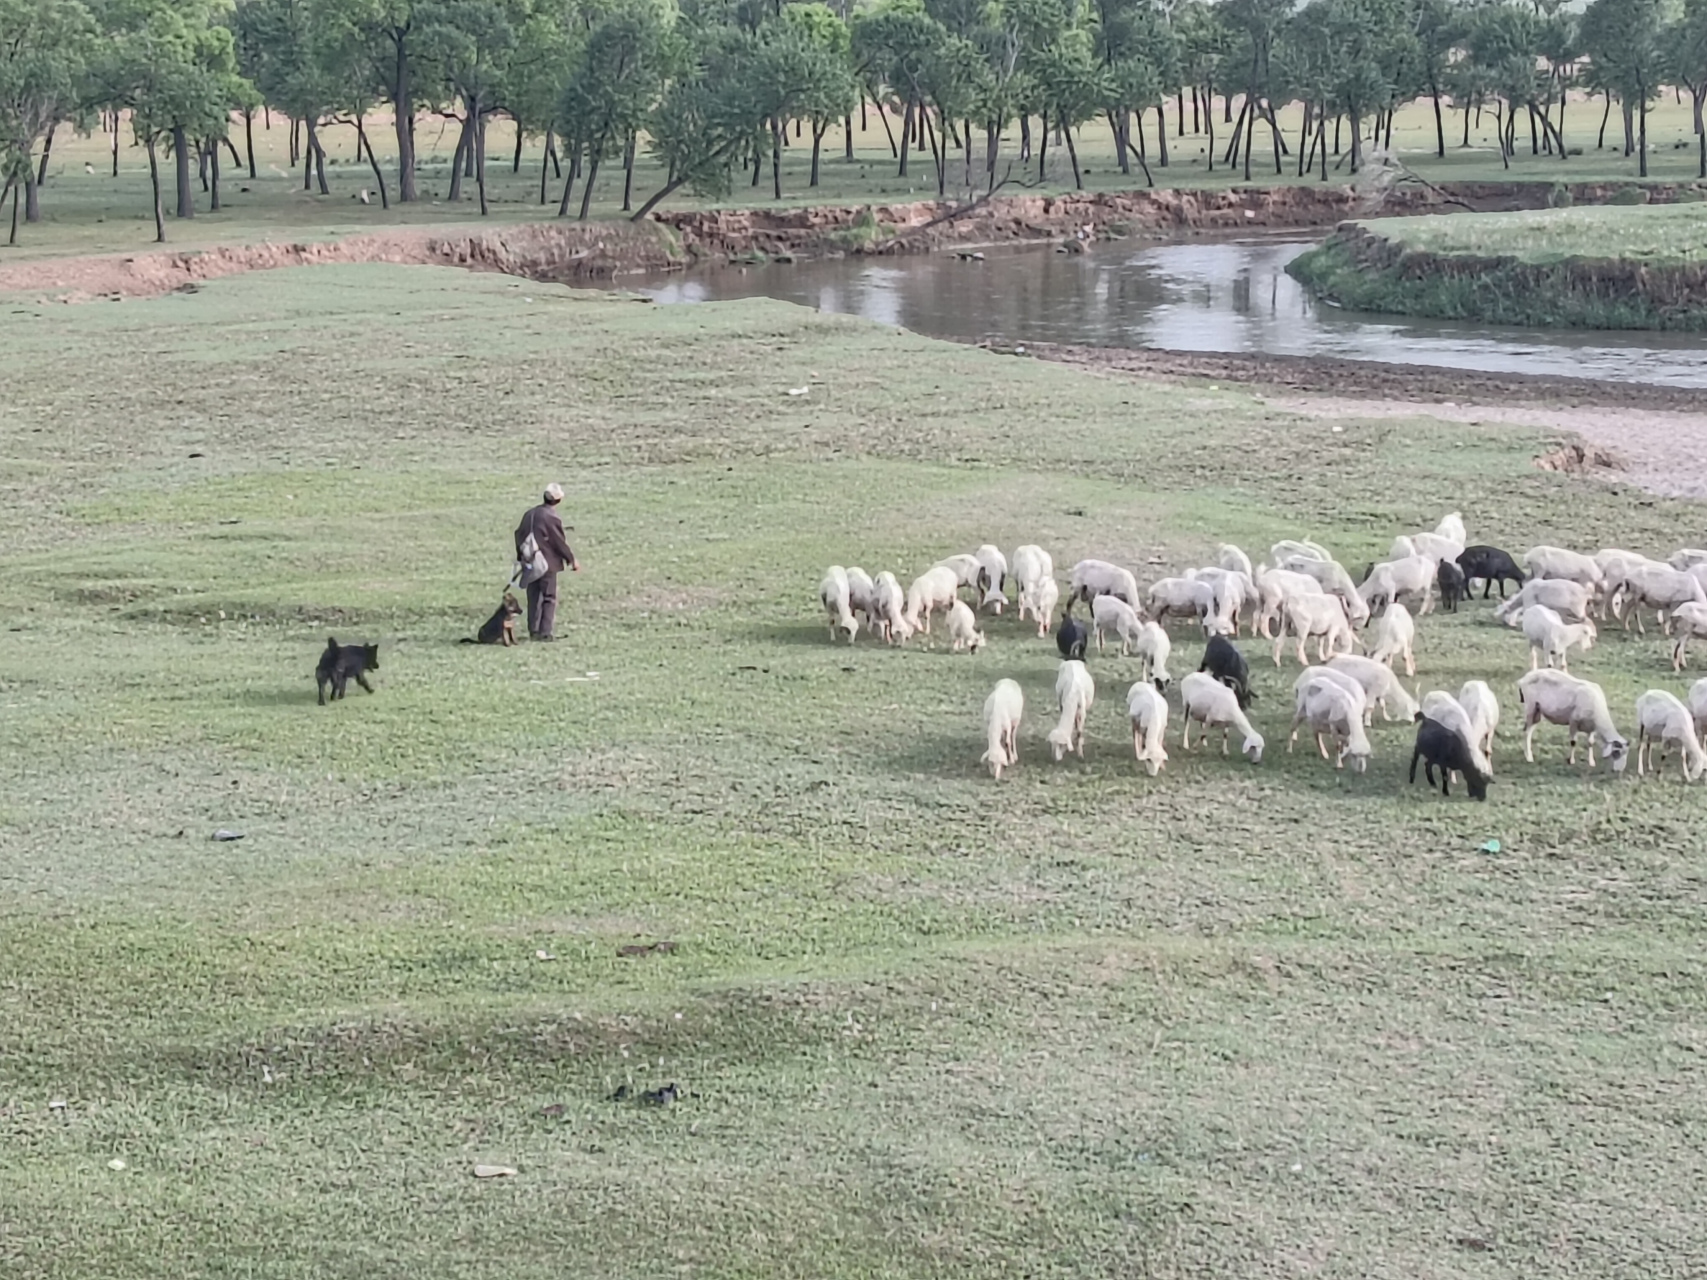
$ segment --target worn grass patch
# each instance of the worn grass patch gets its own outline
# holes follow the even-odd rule
[[[1352,778],[1282,746],[1291,677],[1254,648],[1265,764],[1178,753],[1158,780],[1135,771],[1122,714],[1134,663],[1101,657],[1086,762],[1046,763],[1054,646],[999,618],[983,655],[830,645],[813,594],[831,560],[911,575],[948,550],[1039,540],[1064,569],[1083,554],[1118,555],[1155,577],[1236,540],[1254,554],[1280,535],[1323,538],[1358,568],[1397,532],[1462,508],[1476,540],[1672,550],[1700,520],[1698,507],[1535,470],[1542,433],[1411,418],[1304,420],[1237,390],[1148,386],[963,348],[769,302],[664,309],[441,269],[369,267],[272,272],[142,304],[29,308],[9,321],[0,457],[0,1099],[14,1157],[0,1164],[0,1271],[36,1276],[655,1275],[1685,1275],[1703,1253],[1700,1056],[1707,1050],[1699,791],[1567,768],[1557,729],[1525,766],[1510,728],[1525,646],[1480,605],[1420,624],[1423,688],[1489,678],[1507,706],[1492,801],[1480,806],[1406,787],[1407,727],[1377,724],[1372,771]],[[496,600],[517,515],[547,479],[563,479],[584,573],[566,579],[561,642],[506,651],[459,646]],[[1605,683],[1621,725],[1642,688],[1678,688],[1659,640],[1611,636],[1572,666]],[[997,787],[979,771],[981,699],[1006,674],[1028,693],[1022,764]],[[381,641],[378,693],[319,709],[310,673],[326,634]],[[687,1095],[664,1110],[606,1099],[675,1081]],[[516,1166],[516,1179],[474,1180],[483,1161]]]

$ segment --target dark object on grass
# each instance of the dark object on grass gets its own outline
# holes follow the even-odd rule
[[[673,1082],[659,1089],[646,1091],[640,1095],[641,1104],[656,1106],[667,1106],[675,1102],[679,1096],[678,1086]]]
[[[1471,798],[1485,802],[1489,778],[1478,769],[1471,755],[1469,746],[1458,733],[1433,719],[1422,717],[1419,723],[1409,774],[1409,782],[1415,784],[1418,760],[1424,761],[1425,778],[1431,789],[1434,783],[1434,771],[1437,766],[1441,771],[1440,785],[1443,796],[1450,796],[1449,783],[1451,772],[1456,771],[1462,773]]]
[[[674,951],[678,945],[673,941],[669,940],[662,940],[650,943],[642,943],[626,944],[619,947],[618,952],[619,956],[628,957],[637,957],[658,954],[667,954]]]
[[[1484,581],[1483,599],[1487,599],[1495,580],[1499,580],[1502,600],[1506,595],[1506,581],[1512,581],[1520,586],[1526,581],[1526,576],[1507,552],[1493,546],[1477,545],[1468,547],[1457,557],[1457,564],[1464,574],[1467,589],[1471,580],[1480,579]]]
[[[1209,639],[1199,670],[1208,673],[1234,691],[1239,708],[1246,709],[1257,699],[1249,686],[1249,671],[1247,662],[1240,651],[1226,637],[1217,635]]]
[[[1056,641],[1058,649],[1064,659],[1084,661],[1088,636],[1088,629],[1064,613],[1056,633]]]
[[[325,705],[327,686],[331,687],[333,700],[342,699],[345,695],[348,680],[353,677],[370,695],[374,692],[364,673],[378,670],[378,644],[339,645],[334,637],[329,637],[327,646],[318,663],[316,673],[320,705]]]
[[[1467,597],[1467,582],[1465,574],[1455,563],[1443,559],[1437,563],[1437,584],[1441,593],[1442,608],[1449,612],[1456,612],[1458,602]]]
[[[623,1102],[629,1100],[630,1092],[628,1084],[624,1084],[619,1086],[610,1096],[608,1100],[612,1102]]]
[[[521,605],[512,592],[506,590],[497,609],[482,625],[474,638],[463,637],[458,643],[472,644],[512,646],[516,645],[515,632],[515,619],[521,612]]]

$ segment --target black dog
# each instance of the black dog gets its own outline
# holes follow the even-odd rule
[[[1474,800],[1485,801],[1490,779],[1477,768],[1471,757],[1469,746],[1457,732],[1430,718],[1420,716],[1408,781],[1415,784],[1418,759],[1424,762],[1425,779],[1431,788],[1434,782],[1434,770],[1438,766],[1441,772],[1441,789],[1444,796],[1450,796],[1449,783],[1451,773],[1456,770],[1463,775],[1470,795]]]
[[[1056,640],[1059,651],[1064,659],[1073,660],[1084,660],[1089,635],[1087,629],[1068,615],[1064,613],[1056,633]]]
[[[1485,580],[1483,599],[1487,599],[1495,580],[1500,581],[1502,600],[1506,594],[1506,581],[1513,581],[1520,586],[1526,581],[1525,575],[1507,552],[1492,546],[1478,545],[1466,548],[1457,558],[1457,563],[1466,578],[1466,587],[1469,580],[1478,579]]]
[[[500,605],[491,616],[479,629],[475,638],[462,638],[459,643],[474,644],[512,646],[516,643],[514,631],[516,618],[521,611],[521,606],[513,593],[505,590]]]
[[[1450,612],[1456,612],[1458,601],[1468,598],[1467,581],[1463,570],[1453,562],[1443,559],[1437,565],[1437,584],[1440,590],[1443,610]]]
[[[331,686],[333,700],[344,698],[348,680],[353,677],[369,694],[374,692],[364,673],[379,669],[377,644],[339,645],[335,638],[329,637],[327,646],[317,665],[316,674],[320,705],[325,705],[327,686]]]
[[[1206,671],[1235,692],[1237,704],[1242,709],[1248,709],[1257,696],[1250,689],[1248,664],[1239,649],[1223,636],[1218,635],[1209,639],[1199,671]]]

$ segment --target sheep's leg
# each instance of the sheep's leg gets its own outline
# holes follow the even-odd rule
[[[1302,713],[1295,715],[1288,741],[1287,752],[1291,754],[1298,736],[1298,728],[1303,718]]]
[[[1182,749],[1187,751],[1190,749],[1189,728],[1191,721],[1191,717],[1188,712],[1183,718],[1181,743]]]
[[[1323,759],[1328,759],[1328,751],[1324,743],[1324,735],[1319,729],[1315,733],[1315,740],[1319,753]]]
[[[1229,727],[1223,724],[1223,733],[1222,752],[1225,758],[1229,753],[1228,742]]]
[[[1404,650],[1407,678],[1414,678],[1415,674],[1415,668],[1414,655],[1411,647],[1407,644]]]
[[[1533,748],[1533,737],[1539,722],[1535,719],[1531,718],[1527,724],[1524,739],[1524,751],[1526,763],[1534,763]]]
[[[1304,633],[1300,633],[1298,637],[1297,652],[1298,659],[1301,666],[1306,666],[1310,665],[1306,654],[1306,650],[1305,646],[1307,637]]]
[[[1569,739],[1568,764],[1574,765],[1577,745],[1577,737],[1576,730],[1571,729]],[[1592,753],[1592,740],[1589,748]]]
[[[1632,611],[1636,614],[1637,631],[1639,636],[1645,636],[1645,628],[1639,603]]]

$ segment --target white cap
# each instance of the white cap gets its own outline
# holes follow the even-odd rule
[[[544,498],[547,503],[560,503],[564,496],[564,490],[560,484],[553,482],[546,486],[544,493]]]

